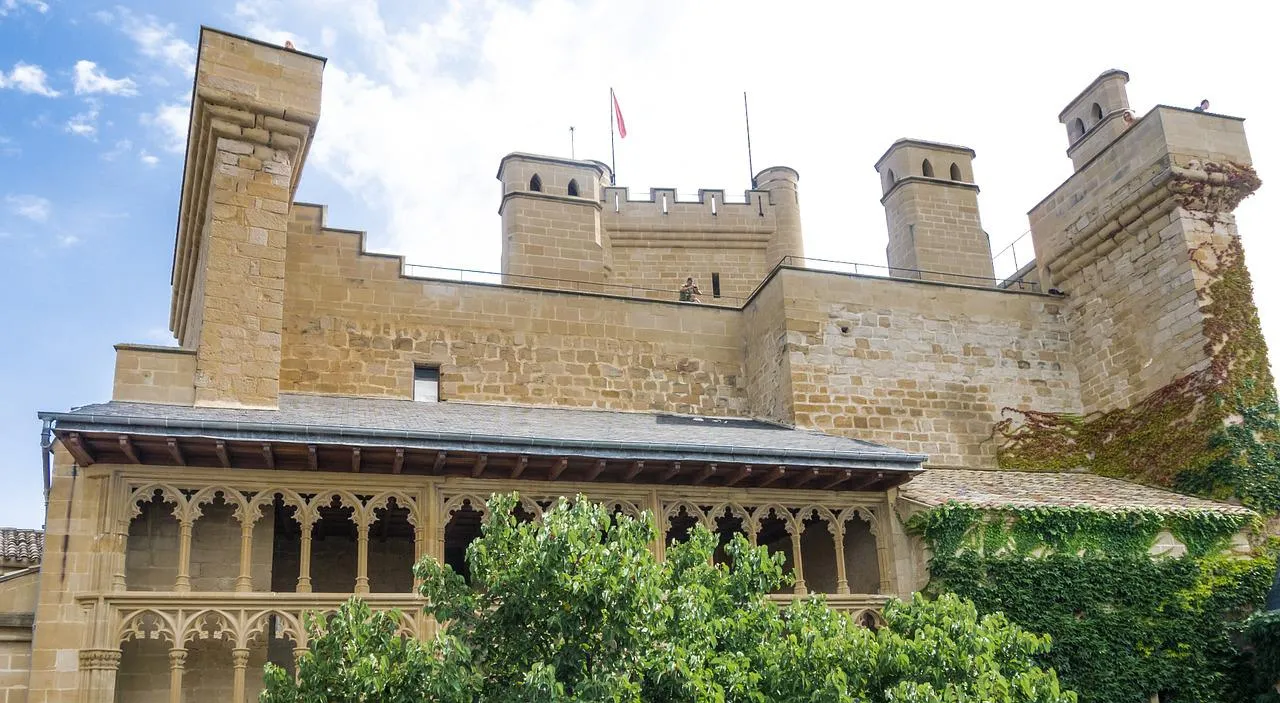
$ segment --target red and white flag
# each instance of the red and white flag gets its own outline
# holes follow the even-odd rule
[[[627,132],[625,124],[616,95],[611,89],[611,93],[613,97],[613,105],[615,113],[618,133],[620,137],[625,138],[627,134]]]

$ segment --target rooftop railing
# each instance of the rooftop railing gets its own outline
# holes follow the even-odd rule
[[[1033,240],[1029,230],[1020,235],[993,256],[993,261],[996,277],[1003,281],[1008,280],[1016,275],[1025,266],[1035,260],[1035,254]]]
[[[1040,292],[1039,283],[1020,281],[1011,281],[1001,277],[985,277],[937,271],[822,259],[807,257],[786,256],[782,260],[781,265],[790,267],[884,278],[927,281],[939,283],[1001,289],[1028,292]]]

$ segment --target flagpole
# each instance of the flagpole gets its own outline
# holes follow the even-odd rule
[[[610,126],[611,148],[611,185],[616,185],[616,150],[614,136],[615,126],[615,109],[614,105],[615,101],[614,92],[611,86],[610,91]]]
[[[744,115],[746,127],[746,135],[749,171],[749,180],[753,189],[756,188],[755,175],[753,164],[748,104],[746,91],[744,91]]]
[[[574,127],[570,125],[569,129],[571,145],[571,159],[576,160],[576,152],[574,136]]]

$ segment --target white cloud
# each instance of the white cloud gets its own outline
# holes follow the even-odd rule
[[[117,141],[110,150],[102,153],[101,158],[108,161],[113,161],[121,156],[131,152],[133,148],[132,140],[123,139]]]
[[[21,92],[49,97],[57,97],[60,93],[48,86],[48,76],[40,66],[19,61],[7,75],[0,70],[0,88],[11,87]]]
[[[21,150],[15,142],[8,137],[0,136],[0,156],[15,156],[21,153]]]
[[[128,78],[112,79],[100,70],[95,62],[80,59],[74,66],[74,91],[76,95],[93,94],[103,94],[121,96],[137,96],[137,87],[135,82]]]
[[[159,163],[159,158],[144,149],[140,151],[139,156],[140,161],[145,165],[149,167],[153,167]]]
[[[158,130],[166,150],[175,153],[180,153],[185,149],[190,113],[190,105],[185,102],[162,103],[153,113],[143,114],[140,118],[143,124]]]
[[[92,139],[96,138],[97,130],[97,122],[100,112],[100,108],[96,101],[88,100],[86,110],[71,117],[65,125],[65,130],[72,134]]]
[[[48,199],[38,196],[27,194],[11,194],[5,196],[5,203],[11,213],[38,223],[43,223],[47,221],[52,211],[52,204]]]
[[[80,238],[74,235],[68,234],[60,234],[55,236],[55,242],[59,248],[68,248],[82,242]]]
[[[47,13],[49,9],[49,5],[41,0],[0,0],[0,17],[4,17],[17,12],[25,8],[30,8],[41,14]]]
[[[191,43],[176,36],[176,27],[172,24],[164,24],[153,15],[145,14],[139,15],[124,7],[118,7],[113,11],[99,11],[93,14],[99,20],[109,24],[113,24],[133,40],[142,55],[160,62],[167,67],[181,70],[184,75],[192,75],[194,71],[196,50]]]

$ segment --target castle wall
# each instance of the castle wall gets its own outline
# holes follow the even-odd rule
[[[32,631],[29,622],[23,622],[19,619],[35,613],[39,584],[38,572],[30,571],[0,580],[0,703],[24,703],[27,699],[27,685],[30,672]]]
[[[930,272],[955,275],[956,277],[894,272],[894,276],[918,276],[931,280],[976,285],[989,284],[994,275],[989,243],[979,220],[976,188],[969,184],[955,184],[939,179],[916,179],[896,186],[885,201],[888,230],[895,235],[890,238],[888,260],[891,268],[912,268]]]
[[[397,258],[360,255],[360,237],[352,233],[320,229],[320,209],[299,207],[290,230],[284,337],[283,388],[291,391],[410,398],[414,363],[435,364],[441,367],[441,396],[446,399],[739,415],[746,413],[746,385],[742,370],[741,318],[737,311],[705,306],[677,305],[535,290],[402,278]]]
[[[749,415],[786,423],[794,418],[794,400],[791,384],[790,360],[787,343],[783,280],[776,275],[747,305],[743,311],[744,323],[744,357],[747,385]]]
[[[1182,208],[1168,188],[1173,172],[1204,160],[1249,163],[1249,154],[1240,120],[1168,108],[1155,108],[1029,213],[1041,279],[1067,293],[1066,322],[1071,332],[1073,354],[1080,376],[1083,409],[1088,412],[1127,406],[1208,362],[1204,349],[1203,322],[1196,291],[1203,279],[1188,251],[1207,242],[1222,244],[1237,233],[1230,213],[1215,213],[1211,220]]]
[[[1005,406],[1079,412],[1078,382],[1059,299],[1047,296],[785,269],[780,275],[786,296],[786,337],[794,399],[794,424],[928,454],[932,465],[995,467],[995,448],[990,432]]]
[[[196,355],[193,350],[120,344],[115,346],[116,358],[112,400],[183,405],[192,405],[194,401],[194,379],[196,367]]]

